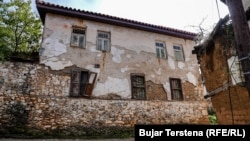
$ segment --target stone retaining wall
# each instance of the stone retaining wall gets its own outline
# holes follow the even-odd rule
[[[17,118],[24,120],[24,123],[31,127],[34,127],[49,130],[59,128],[65,128],[69,126],[116,126],[133,127],[134,124],[170,124],[174,123],[201,124],[208,124],[207,102],[205,100],[183,101],[149,100],[144,101],[123,99],[118,100],[102,99],[97,99],[75,98],[69,97],[70,75],[68,70],[60,71],[52,71],[48,68],[38,64],[5,62],[0,64],[0,126],[11,124],[15,120],[16,112],[22,116]]]

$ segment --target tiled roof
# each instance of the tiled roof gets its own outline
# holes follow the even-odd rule
[[[104,23],[114,25],[131,28],[145,31],[173,36],[191,40],[195,39],[193,38],[198,34],[190,32],[173,28],[155,25],[127,19],[108,15],[104,14],[87,11],[59,5],[43,1],[44,0],[36,0],[36,5],[42,21],[44,23],[46,13],[51,13],[68,16],[72,17],[76,17],[88,20]]]

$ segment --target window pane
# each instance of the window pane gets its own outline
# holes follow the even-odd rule
[[[110,39],[109,38],[109,33],[107,33],[99,32],[98,34],[98,38]]]
[[[104,46],[103,50],[109,51],[108,50],[108,45],[109,47],[108,42],[108,40],[104,40]]]
[[[100,50],[102,49],[102,40],[100,39],[98,39],[97,44],[97,49]]]
[[[180,46],[173,46],[176,60],[179,61],[184,61],[184,57],[182,47]]]
[[[131,79],[132,83],[131,81],[132,85],[132,97],[135,99],[146,99],[146,94],[145,85],[145,81],[144,76],[132,76]]]
[[[133,98],[138,99],[145,99],[145,89],[143,88],[134,88],[133,91]]]
[[[144,86],[144,78],[143,78],[139,76],[135,77],[134,76],[133,82],[133,86],[138,86],[136,87],[143,86]]]
[[[97,44],[97,50],[108,51],[109,51],[110,45],[110,41],[109,37],[110,39],[109,33],[99,32],[98,33],[98,40],[97,38],[98,42],[97,40],[98,44],[97,42],[98,46]]]
[[[165,58],[165,50],[163,49],[161,49],[161,58]]]
[[[179,46],[174,46],[173,48],[176,50],[181,50],[181,47]]]
[[[84,36],[80,36],[79,39],[79,47],[83,48],[84,46]]]
[[[156,47],[156,53],[157,57],[162,58],[166,58],[166,52],[165,43],[163,42],[157,42],[155,43]]]
[[[172,80],[172,85],[173,89],[177,89],[178,87],[178,85],[177,80]]]
[[[71,45],[77,46],[78,44],[78,38],[77,34],[72,34],[71,43]]]
[[[156,48],[157,57],[160,57],[160,49],[158,48]]]
[[[180,61],[184,61],[183,54],[181,51],[175,51],[175,54],[176,60]]]
[[[71,42],[71,46],[75,46],[83,48],[85,47],[85,31],[84,29],[80,29],[76,27],[75,28],[74,30],[73,28],[70,44]]]
[[[181,98],[181,91],[177,90],[173,90],[173,98],[172,99],[176,100],[180,100]]]
[[[162,43],[156,42],[156,46],[159,47],[164,47],[164,43]]]
[[[83,29],[73,29],[73,33],[84,34],[85,34],[85,30]]]
[[[181,84],[181,80],[179,79],[174,79],[170,78],[171,87],[172,97],[173,100],[182,100],[183,98],[182,89]]]

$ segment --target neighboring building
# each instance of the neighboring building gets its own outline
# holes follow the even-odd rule
[[[53,129],[80,126],[116,126],[133,127],[134,124],[173,124],[177,123],[198,124],[209,124],[207,111],[208,103],[204,98],[197,59],[192,53],[196,34],[181,30],[144,23],[126,19],[66,7],[37,0],[36,2],[37,8],[44,26],[42,43],[40,53],[40,60],[39,64],[2,63],[0,69],[0,78],[2,85],[0,93],[0,103],[3,98],[1,111],[20,101],[29,113],[28,125],[46,129]],[[8,123],[8,116],[0,116],[0,120]]]
[[[218,22],[216,26],[208,38],[201,44],[194,47],[193,53],[197,55],[198,61],[200,65],[202,78],[207,91],[205,98],[210,99],[215,112],[217,117],[218,124],[250,124],[250,111],[249,106],[250,102],[249,95],[247,90],[244,86],[244,79],[239,59],[236,53],[234,36],[233,29],[231,23],[230,17],[226,16]],[[245,5],[245,10],[249,9]]]

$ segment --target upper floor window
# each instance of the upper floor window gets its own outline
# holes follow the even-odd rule
[[[146,92],[145,79],[143,74],[132,74],[131,77],[132,93],[132,99],[146,99]]]
[[[158,58],[162,58],[166,59],[167,57],[166,49],[165,44],[164,42],[160,42],[158,41],[155,43],[156,47],[156,54]]]
[[[182,91],[181,80],[177,78],[170,78],[170,82],[171,92],[172,100],[183,100],[183,95]]]
[[[85,28],[74,26],[73,25],[73,29],[72,31],[70,45],[75,47],[84,48],[86,47],[85,43],[86,41]]]
[[[108,32],[104,32],[98,31],[97,40],[97,50],[104,51],[110,51],[110,33]]]
[[[174,52],[174,54],[177,61],[185,61],[184,56],[184,54],[182,46],[175,45],[173,46]]]

